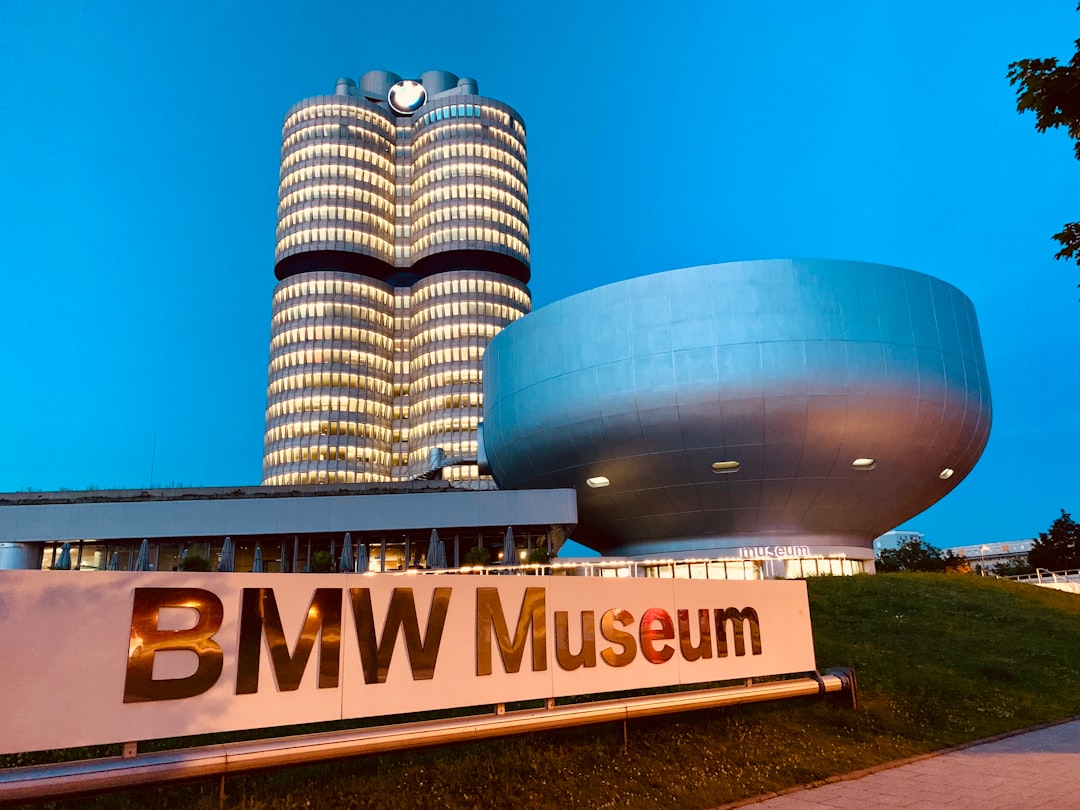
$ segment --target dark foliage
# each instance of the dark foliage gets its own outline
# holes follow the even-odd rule
[[[1036,116],[1036,128],[1039,133],[1062,126],[1076,143],[1074,147],[1075,156],[1080,160],[1080,38],[1075,42],[1077,51],[1067,64],[1058,64],[1057,58],[1037,59],[1023,59],[1010,64],[1008,74],[1010,84],[1017,87],[1017,112],[1033,111]],[[1052,237],[1062,246],[1054,258],[1080,262],[1080,222],[1066,223],[1062,230]]]
[[[878,555],[876,561],[876,570],[881,573],[900,572],[939,572],[967,570],[966,562],[951,552],[943,552],[921,540],[912,539],[895,549],[883,549]]]
[[[1051,525],[1048,532],[1040,532],[1039,537],[1034,542],[1028,556],[1029,564],[1034,568],[1040,568],[1056,571],[1080,568],[1080,526],[1063,508],[1061,514]]]
[[[179,566],[180,570],[185,571],[204,572],[208,572],[212,570],[211,561],[205,557],[192,553],[180,560]]]

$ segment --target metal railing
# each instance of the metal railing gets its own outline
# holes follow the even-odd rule
[[[1080,582],[1080,569],[1069,569],[1058,571],[1053,571],[1043,568],[1036,568],[1035,573],[1031,574],[1017,575],[1001,578],[1019,582],[1039,584],[1047,584],[1043,577],[1049,578],[1051,584],[1058,584],[1062,582]]]
[[[701,690],[556,706],[550,698],[546,708],[506,712],[500,703],[494,714],[425,721],[414,723],[222,744],[158,752],[0,770],[0,804],[67,797],[216,776],[222,781],[219,796],[223,797],[226,776],[274,767],[298,765],[333,759],[446,744],[477,741],[494,737],[602,723],[626,721],[642,717],[787,698],[842,693],[849,694],[854,707],[857,702],[857,685],[853,670],[837,669],[799,678]]]

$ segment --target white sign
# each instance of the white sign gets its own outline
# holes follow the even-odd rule
[[[671,579],[459,575],[415,576],[333,574],[293,575],[240,573],[0,571],[0,754],[295,724],[810,671],[815,669],[806,587],[803,581],[718,581]]]

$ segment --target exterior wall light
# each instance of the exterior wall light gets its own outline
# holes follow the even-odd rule
[[[711,464],[711,468],[714,473],[728,473],[735,472],[741,467],[740,462],[728,460],[730,461],[719,461]]]
[[[604,476],[596,476],[586,479],[586,484],[592,488],[600,488],[609,486],[610,480]]]
[[[856,458],[851,465],[853,468],[861,470],[870,470],[876,468],[876,459],[870,458]]]
[[[939,479],[946,480],[951,478],[955,471],[951,468],[945,467],[939,474]]]

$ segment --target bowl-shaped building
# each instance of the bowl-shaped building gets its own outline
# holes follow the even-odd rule
[[[986,446],[991,424],[990,390],[975,312],[969,299],[952,285],[909,269],[857,262],[824,260],[772,260],[720,264],[670,271],[600,287],[551,304],[508,326],[489,346],[484,357],[484,452],[500,487],[576,487],[580,519],[574,538],[603,552],[637,557],[782,556],[785,551],[873,560],[872,540],[940,500],[970,472]]]

